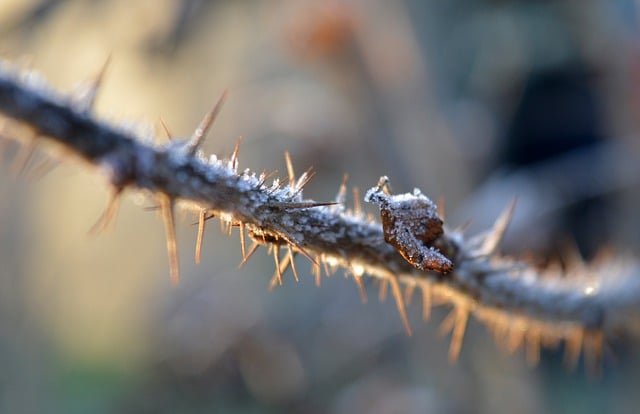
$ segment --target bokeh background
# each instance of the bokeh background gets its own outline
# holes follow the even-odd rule
[[[94,110],[101,119],[156,129],[159,142],[165,139],[159,125],[161,117],[176,135],[188,136],[226,87],[231,94],[206,143],[206,151],[228,156],[241,134],[240,168],[279,170],[285,178],[284,150],[290,152],[298,173],[313,165],[317,174],[304,193],[317,200],[333,199],[345,172],[361,192],[374,185],[380,175],[389,175],[396,193],[419,187],[433,199],[445,198],[448,222],[454,227],[470,220],[469,233],[487,227],[515,194],[520,202],[503,250],[546,264],[577,248],[588,259],[604,248],[637,256],[640,243],[639,187],[640,175],[640,3],[634,0],[571,1],[483,0],[332,1],[169,0],[1,0],[0,5],[0,56],[42,72],[57,88],[67,91],[96,75],[110,56],[110,64]],[[262,249],[243,269],[237,233],[228,238],[213,224],[207,228],[203,264],[192,264],[195,230],[191,213],[181,216],[178,232],[183,280],[180,288],[170,288],[162,225],[155,212],[143,209],[154,202],[139,194],[127,193],[113,230],[95,237],[86,234],[105,207],[108,190],[96,171],[74,162],[64,163],[40,178],[34,178],[47,151],[36,153],[22,174],[16,174],[19,147],[4,142],[0,172],[0,413],[210,413],[302,412],[307,413],[492,413],[499,412],[633,413],[640,404],[640,357],[637,340],[624,336],[610,339],[600,380],[589,380],[581,365],[574,373],[562,368],[562,349],[543,352],[539,365],[529,368],[521,352],[511,355],[498,348],[483,327],[471,320],[458,362],[447,362],[448,339],[438,335],[438,325],[449,310],[436,307],[429,322],[422,322],[419,300],[408,308],[414,335],[407,338],[392,301],[378,302],[376,283],[368,283],[369,302],[362,305],[355,285],[337,274],[315,287],[308,265],[299,260],[300,283],[288,274],[283,288],[267,290],[275,265]]]

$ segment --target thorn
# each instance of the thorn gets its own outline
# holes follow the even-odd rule
[[[106,73],[110,65],[112,57],[110,52],[100,70],[94,79],[90,94],[87,98],[86,104],[87,106],[87,111],[92,109],[95,103],[96,97],[97,99],[97,94],[104,81]]]
[[[201,253],[203,242],[204,233],[205,227],[206,216],[207,210],[203,208],[204,209],[200,209],[199,215],[198,226],[198,230],[196,243],[195,254],[195,263],[200,265],[201,259]]]
[[[541,349],[544,348],[550,348],[557,349],[559,344],[562,342],[562,338],[558,336],[554,335],[545,334],[542,327],[541,329],[540,327],[540,343]]]
[[[330,271],[329,266],[326,259],[325,258],[323,254],[321,257],[321,261],[323,265],[324,270],[327,277],[331,277],[332,276],[332,272]]]
[[[204,217],[204,221],[208,221],[216,217],[217,216],[213,213],[210,213]],[[191,223],[191,225],[199,225],[200,221],[199,219],[196,221]],[[157,209],[157,207],[153,208],[151,209]]]
[[[416,285],[414,284],[408,284],[405,288],[404,296],[404,300],[408,307],[411,303],[412,299],[415,289]]]
[[[239,136],[237,140],[233,151],[230,158],[230,164],[233,171],[237,172],[239,161],[238,162],[238,157],[240,145],[244,137],[240,136]]]
[[[37,180],[41,178],[50,172],[61,163],[56,160],[50,158],[46,158],[30,170],[27,177],[28,180]]]
[[[171,131],[167,124],[165,122],[163,118],[160,118],[159,120],[162,127],[164,131],[166,136],[169,140],[173,140],[175,136],[174,135]]]
[[[269,291],[273,291],[279,284],[278,280],[279,280],[278,274],[279,274],[278,270],[276,270],[270,280],[268,288]],[[285,268],[288,267],[288,257],[285,257],[284,261],[280,264],[281,268]],[[282,274],[285,271],[281,271]]]
[[[307,184],[315,177],[316,173],[317,172],[313,171],[313,167],[311,167],[301,175],[295,184],[295,189],[296,189],[293,195],[291,196],[295,196],[300,193]]]
[[[391,286],[393,295],[395,299],[397,308],[408,336],[412,336],[412,332],[409,323],[404,303],[401,289],[398,281],[395,275],[391,275],[388,279]]]
[[[306,251],[301,245],[296,242],[292,240],[287,239],[286,241],[291,245],[292,245],[306,258],[312,263],[315,265],[319,265],[316,258],[312,257],[311,254]]]
[[[540,330],[531,326],[527,331],[526,337],[525,348],[525,358],[527,363],[530,367],[534,367],[538,364],[540,360],[541,336]]]
[[[368,300],[365,287],[363,282],[362,277],[357,275],[352,271],[353,277],[359,291],[362,303],[367,303]]]
[[[108,201],[107,206],[102,214],[90,229],[88,233],[91,235],[95,235],[105,230],[113,223],[118,210],[120,198],[122,192],[122,188],[115,188],[111,193]]]
[[[565,336],[565,347],[564,356],[563,360],[565,367],[571,371],[574,371],[576,367],[581,353],[583,341],[583,329],[577,329]]]
[[[190,138],[185,147],[188,153],[193,154],[200,147],[210,128],[221,109],[228,95],[228,90],[225,89],[215,105],[204,117]]]
[[[234,224],[232,220],[224,218],[225,217],[220,216],[219,218],[220,228],[221,233],[228,235],[226,236],[231,236],[233,232],[233,230]],[[207,220],[215,217],[215,215],[211,215],[206,218]]]
[[[260,243],[253,241],[246,255],[241,262],[238,267],[239,268],[243,267],[244,265],[250,258],[253,255],[260,245]]]
[[[518,350],[518,349],[522,344],[526,330],[525,331],[525,327],[520,324],[512,324],[510,327],[507,339],[506,346],[508,352],[513,353]]]
[[[439,292],[434,292],[433,288],[431,291],[431,304],[432,308],[437,306],[444,305],[451,303],[450,298],[446,293]]]
[[[81,111],[86,113],[90,112],[94,105],[97,97],[98,92],[104,80],[106,73],[111,61],[112,55],[109,54],[101,68],[93,80],[89,81],[85,86],[81,86],[78,91],[78,97],[76,101],[79,105]]]
[[[432,306],[432,301],[431,286],[428,282],[421,285],[422,297],[422,316],[425,321],[430,319],[431,312]]]
[[[585,261],[581,253],[576,239],[571,237],[566,237],[562,244],[562,262],[565,268],[569,270],[574,270],[580,269],[585,267]]]
[[[593,257],[590,262],[594,266],[600,266],[612,261],[614,257],[615,251],[612,246],[604,246],[598,249]],[[584,262],[583,260],[583,264],[587,264]]]
[[[341,184],[339,188],[338,194],[336,196],[336,203],[342,205],[344,205],[346,201],[347,182],[348,182],[349,175],[346,172],[343,176],[343,179]]]
[[[336,205],[338,202],[314,202],[311,201],[307,202],[279,202],[270,204],[270,206],[281,209],[286,210],[292,210],[313,208],[318,207],[325,206],[329,206]]]
[[[267,170],[265,169],[263,169],[262,173],[257,177],[258,181],[258,186],[260,186],[263,184],[264,184],[267,174]]]
[[[321,283],[321,271],[319,263],[317,261],[313,261],[312,268],[312,274],[314,275],[315,279],[315,283],[317,287],[320,287]]]
[[[584,329],[583,336],[583,346],[586,370],[589,376],[594,379],[600,377],[602,373],[602,361],[604,342],[603,332],[599,329]]]
[[[464,335],[468,321],[469,311],[465,308],[459,306],[455,310],[455,324],[453,328],[452,336],[451,341],[449,352],[449,361],[453,362],[457,361],[459,356],[463,341]]]
[[[277,280],[277,271],[276,271],[270,280],[269,283],[268,287],[268,291],[273,291],[278,284]]]
[[[480,248],[480,255],[489,255],[493,253],[505,234],[508,225],[512,219],[516,204],[517,199],[513,198],[495,222],[493,227],[483,242]]]
[[[270,195],[274,193],[282,188],[282,184],[279,177],[275,177],[272,181],[270,186],[267,189],[267,193]]]
[[[383,191],[386,195],[390,195],[391,193],[391,187],[389,178],[386,176],[381,176],[377,184],[376,188],[376,192]]]
[[[353,187],[352,192],[353,192],[354,202],[354,215],[359,216],[362,214],[362,209],[360,197],[360,193],[358,187]]]
[[[269,286],[269,290],[273,290],[277,285],[282,285],[283,280],[282,276],[286,270],[290,263],[291,255],[286,255],[283,261],[279,261],[279,251],[274,248],[274,256],[276,264],[276,270],[273,276],[270,281]]]
[[[388,289],[388,284],[386,279],[380,279],[379,295],[378,296],[379,302],[383,302],[386,300]]]
[[[286,150],[284,154],[285,158],[286,166],[288,174],[290,188],[295,189],[295,182],[296,182],[295,178],[295,174],[291,159],[290,153]]]
[[[456,316],[456,308],[453,308],[447,315],[440,324],[438,328],[438,335],[443,337],[453,330],[455,324]]]
[[[445,210],[446,205],[444,197],[439,197],[437,203],[437,211],[438,215],[444,223],[446,221],[445,218],[446,217]]]
[[[159,193],[157,197],[159,202],[164,223],[167,245],[167,249],[169,260],[171,282],[174,287],[179,285],[180,279],[176,237],[174,218],[173,200],[167,194]]]
[[[306,184],[315,176],[315,172],[312,172],[312,167],[302,174],[292,188],[294,191],[290,193],[290,198],[292,199],[298,195],[303,189]]]
[[[258,187],[260,187],[264,185],[266,181],[278,173],[278,170],[275,170],[269,173],[266,173],[266,169],[261,175],[258,183]]]
[[[266,179],[267,174],[266,169],[263,169],[262,173],[257,177],[258,179],[258,187],[262,186],[264,183]]]
[[[291,265],[291,266],[294,278],[296,282],[299,282],[299,278],[295,265],[294,254],[293,250],[289,244],[288,249],[289,260]]]
[[[13,162],[10,168],[11,172],[16,176],[20,176],[23,175],[37,148],[37,140],[34,138],[28,141],[27,143],[20,146],[18,153]]]
[[[282,270],[280,267],[280,259],[279,254],[280,246],[274,243],[273,248],[273,254],[275,262],[278,284],[281,285],[283,284],[282,274]]]
[[[240,238],[241,248],[242,258],[244,262],[246,259],[246,241],[245,236],[246,238],[245,231],[245,226],[244,222],[240,222],[239,227],[240,225],[239,233],[240,231]]]
[[[459,233],[464,233],[469,227],[472,223],[472,220],[468,220],[466,221],[460,225],[457,226],[454,230],[454,232]]]
[[[506,318],[502,315],[494,315],[491,319],[487,321],[487,325],[492,335],[497,346],[503,349],[505,348],[507,330],[508,328]]]

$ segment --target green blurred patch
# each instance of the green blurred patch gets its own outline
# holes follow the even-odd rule
[[[117,412],[121,401],[140,383],[140,372],[137,367],[125,367],[112,361],[83,360],[68,358],[61,358],[53,369],[53,382],[52,390],[56,395],[56,401],[57,407],[51,411],[71,414],[80,413],[93,413],[97,414]]]

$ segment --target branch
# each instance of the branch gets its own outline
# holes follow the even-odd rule
[[[422,292],[424,317],[428,318],[432,303],[453,305],[453,309],[442,325],[443,330],[452,330],[451,359],[458,357],[469,314],[490,327],[499,344],[512,351],[525,346],[529,362],[537,362],[540,347],[566,341],[567,361],[573,366],[583,348],[595,368],[600,358],[604,336],[621,328],[631,331],[640,308],[640,270],[636,261],[608,258],[589,264],[576,261],[566,272],[553,268],[540,271],[526,263],[500,256],[496,250],[509,221],[513,206],[509,206],[491,230],[470,238],[459,231],[447,229],[430,234],[417,234],[415,228],[404,224],[397,228],[410,234],[410,242],[430,251],[431,258],[446,266],[441,268],[418,266],[409,259],[414,252],[407,239],[397,237],[389,244],[390,229],[343,205],[345,183],[335,202],[319,203],[303,197],[303,187],[309,178],[308,172],[296,179],[288,157],[289,183],[283,185],[277,179],[267,185],[268,175],[237,171],[237,149],[230,159],[205,158],[198,147],[220,107],[218,103],[206,117],[191,138],[174,139],[165,145],[153,144],[153,136],[139,136],[96,120],[89,111],[96,89],[89,102],[60,96],[34,74],[21,72],[4,63],[0,67],[0,112],[9,120],[28,126],[38,141],[52,141],[103,172],[113,189],[114,198],[105,212],[101,225],[105,225],[114,214],[119,195],[126,188],[149,190],[158,200],[166,227],[172,282],[177,283],[179,278],[174,229],[173,211],[176,201],[184,202],[200,211],[200,233],[207,218],[215,216],[240,229],[244,260],[261,244],[271,245],[276,267],[272,285],[281,284],[283,273],[290,265],[296,278],[293,255],[302,254],[314,263],[314,271],[318,278],[323,267],[328,274],[339,268],[347,269],[361,289],[364,274],[380,279],[382,290],[390,286],[406,329],[411,333],[404,308],[417,286]],[[366,197],[395,214],[401,214],[396,203],[384,203],[378,186],[369,191]],[[431,203],[416,190],[413,194],[387,196],[389,200]],[[245,230],[255,243],[245,255],[244,244]],[[281,248],[289,250],[281,257]]]

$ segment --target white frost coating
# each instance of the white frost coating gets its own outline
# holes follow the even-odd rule
[[[120,120],[117,124],[117,130],[123,133],[128,135],[132,135],[136,136],[139,141],[144,143],[153,144],[156,138],[154,132],[154,127],[150,123],[138,121],[133,121],[129,120],[125,121]]]
[[[351,267],[352,273],[353,271],[354,276],[360,277],[364,275],[365,271],[365,267],[359,264],[353,264]]]
[[[291,227],[294,225],[294,221],[292,217],[289,215],[284,215],[281,217],[281,221],[284,226]]]
[[[337,238],[336,238],[335,234],[326,232],[322,232],[318,234],[318,237],[322,240],[326,242],[333,243],[335,243]]]
[[[224,222],[227,223],[233,223],[234,221],[234,219],[232,215],[222,213],[224,214],[220,214],[219,219]]]
[[[573,321],[592,328],[614,328],[620,324],[619,316],[629,312],[638,312],[640,308],[640,281],[635,276],[638,272],[637,264],[631,262],[616,269],[609,263],[604,266],[595,265],[589,268],[585,268],[583,273],[568,278],[559,271],[553,271],[540,274],[531,268],[519,266],[521,271],[491,271],[486,274],[474,275],[474,263],[468,263],[452,275],[466,284],[474,280],[474,289],[478,289],[483,303],[522,310],[531,317],[539,318],[550,321]]]
[[[241,191],[249,191],[254,188],[257,184],[258,183],[255,177],[250,177],[244,176],[242,180],[238,180],[238,189]]]

